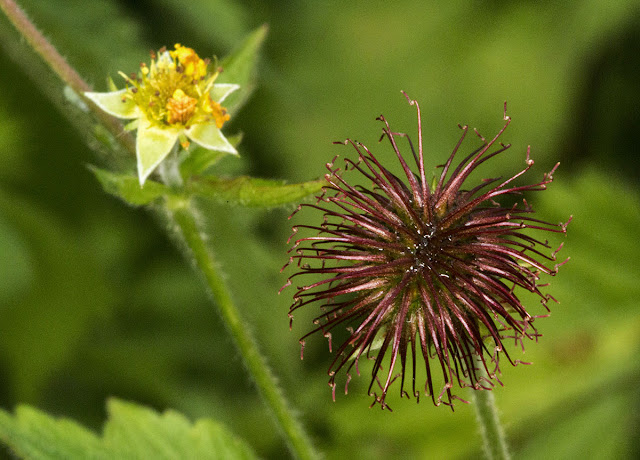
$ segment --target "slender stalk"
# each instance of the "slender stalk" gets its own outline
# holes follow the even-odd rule
[[[477,420],[483,439],[483,445],[486,456],[491,460],[507,460],[511,458],[509,452],[505,434],[500,422],[493,391],[487,390],[474,390],[472,392],[474,405],[476,409]],[[480,363],[480,372],[486,372],[483,365]]]
[[[215,300],[224,321],[242,355],[245,364],[259,391],[284,434],[293,455],[301,459],[310,459],[318,457],[312,445],[302,426],[290,408],[265,359],[260,353],[256,343],[245,322],[243,322],[234,303],[229,290],[224,280],[218,271],[216,262],[206,245],[198,226],[194,211],[186,200],[168,204],[171,216],[179,229],[197,265],[200,269]]]
[[[29,45],[44,61],[57,76],[76,93],[80,96],[103,126],[107,128],[114,137],[130,152],[135,155],[135,144],[131,135],[123,132],[123,127],[121,123],[100,109],[89,99],[84,96],[84,92],[91,91],[90,85],[83,80],[73,67],[69,65],[56,49],[40,32],[14,0],[0,0],[0,8]]]

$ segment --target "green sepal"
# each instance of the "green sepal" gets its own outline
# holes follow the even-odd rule
[[[139,119],[135,119],[124,125],[123,130],[126,131],[130,131],[137,130],[139,123]]]
[[[222,83],[214,84],[210,91],[210,95],[213,100],[221,104],[229,95],[238,90],[240,86],[236,84]]]
[[[138,177],[132,174],[115,173],[98,168],[90,164],[89,168],[95,175],[106,192],[121,199],[130,204],[136,206],[146,205],[163,196],[172,194],[172,190],[164,184],[150,180],[147,180],[143,186],[140,185]]]
[[[30,406],[19,406],[14,416],[0,409],[0,438],[19,458],[77,458],[106,459],[179,458],[218,459],[252,459],[256,456],[249,447],[219,423],[209,419],[201,419],[193,423],[180,413],[169,410],[160,414],[148,408],[111,398],[107,403],[108,418],[101,437],[70,419],[56,419]]]
[[[193,143],[194,147],[188,152],[180,164],[180,173],[185,180],[193,176],[199,175],[218,162],[219,160],[228,155],[228,153],[219,151],[210,150]],[[232,146],[237,147],[241,141],[242,137],[242,133],[238,133],[227,137],[227,139]]]
[[[108,77],[107,82],[108,87],[110,92],[114,92],[119,90],[115,83],[111,77]]]
[[[223,105],[232,116],[241,108],[250,96],[255,87],[256,74],[259,52],[268,30],[268,26],[264,25],[254,31],[230,54],[223,59],[220,63],[223,71],[216,80],[216,83],[231,83],[240,85],[239,89],[228,96]]]
[[[229,204],[250,207],[270,208],[299,202],[310,195],[317,193],[327,184],[324,179],[294,184],[287,184],[282,181],[254,178],[245,176],[229,179],[207,176],[192,180],[187,187],[188,193],[209,198]]]

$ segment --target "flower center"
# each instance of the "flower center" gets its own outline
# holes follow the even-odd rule
[[[430,226],[428,230],[414,246],[413,254],[415,259],[415,264],[421,267],[432,264],[439,256],[441,246],[435,226]]]
[[[211,98],[210,92],[218,75],[217,71],[211,74],[206,70],[210,61],[201,59],[192,49],[176,43],[174,51],[160,50],[159,55],[152,54],[150,65],[142,64],[140,75],[124,76],[129,84],[125,97],[133,100],[151,123],[163,127],[168,125],[187,128],[195,124],[214,122],[219,129],[231,118],[225,108]]]
[[[197,105],[197,99],[187,96],[181,89],[177,89],[167,103],[166,108],[168,112],[167,121],[170,124],[174,124],[178,123],[185,124],[190,120],[194,113]]]

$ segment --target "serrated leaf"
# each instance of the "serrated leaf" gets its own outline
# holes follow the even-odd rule
[[[164,195],[171,194],[171,190],[163,184],[149,180],[146,181],[144,186],[140,186],[139,179],[135,175],[129,174],[114,173],[109,171],[103,170],[94,166],[90,166],[91,171],[94,173],[105,191],[110,194],[120,198],[126,202],[135,206],[139,206],[148,204]]]
[[[31,407],[19,405],[14,416],[0,409],[0,439],[17,455],[22,458],[54,459],[77,458],[109,459],[115,453],[101,442],[96,435],[73,421],[65,419],[55,419],[50,416]]]
[[[182,458],[215,459],[250,459],[255,457],[251,449],[222,425],[210,419],[201,419],[192,424],[184,415],[172,410],[166,411],[161,415],[151,409],[116,399],[110,399],[107,404],[109,419],[104,429],[104,442],[130,453],[135,458],[164,458],[169,459]]]
[[[25,458],[59,459],[74,458],[109,459],[113,458],[126,459],[154,458],[159,459],[189,458],[208,459],[251,459],[256,457],[249,447],[220,424],[210,419],[201,419],[192,424],[186,417],[175,411],[169,410],[160,415],[152,409],[111,398],[107,404],[109,417],[106,423],[101,437],[71,420],[55,418],[27,405],[18,407],[14,416],[0,409],[0,439],[16,454]]]
[[[231,115],[237,112],[247,100],[253,91],[255,86],[255,79],[259,53],[261,47],[267,33],[268,27],[263,25],[250,34],[234,51],[223,59],[220,64],[223,69],[223,71],[217,79],[217,83],[232,83],[240,85],[239,89],[231,94],[226,98],[224,106]]]
[[[189,192],[229,204],[250,207],[260,207],[269,208],[298,202],[310,195],[319,192],[326,183],[323,179],[319,180],[293,184],[287,184],[282,181],[254,178],[246,176],[243,176],[231,179],[212,177],[203,177],[193,181],[188,185]]]

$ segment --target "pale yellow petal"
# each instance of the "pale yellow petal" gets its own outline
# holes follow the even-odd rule
[[[211,150],[219,151],[237,155],[238,152],[217,127],[215,123],[204,123],[196,125],[185,131],[185,134],[193,141],[205,148]]]
[[[86,97],[93,101],[100,109],[116,117],[126,119],[136,118],[140,116],[140,111],[136,104],[130,99],[124,97],[127,90],[125,89],[116,91],[103,93],[93,92],[88,92],[84,93]]]
[[[169,154],[176,143],[180,130],[172,129],[164,129],[156,126],[152,126],[146,118],[141,118],[138,126],[136,148],[138,172],[140,184],[143,185],[146,179],[153,171]]]

